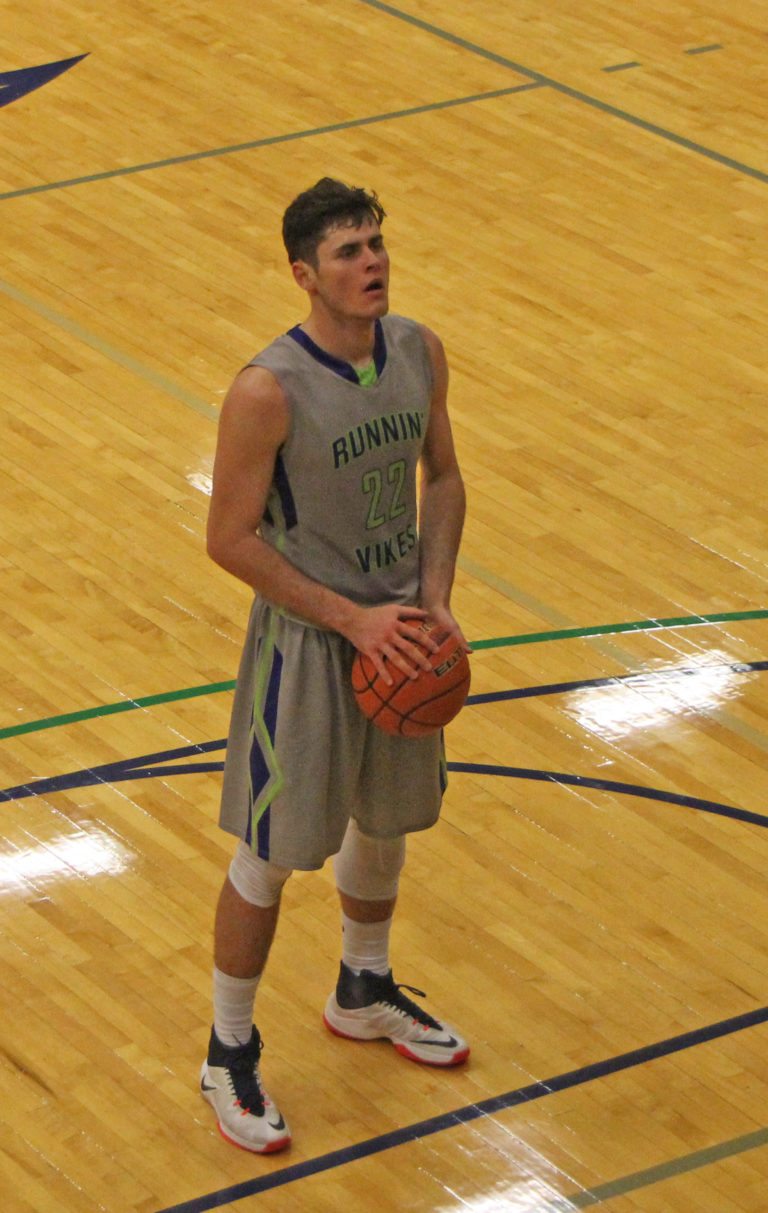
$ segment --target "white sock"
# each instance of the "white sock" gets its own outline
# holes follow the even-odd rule
[[[353,972],[359,974],[363,969],[385,976],[389,971],[389,937],[392,918],[377,923],[358,923],[342,912],[343,936],[343,961]]]
[[[216,1035],[222,1044],[229,1047],[247,1044],[251,1037],[253,1021],[253,1011],[256,991],[260,981],[261,975],[251,978],[237,978],[224,973],[214,966],[213,979],[214,1025]]]

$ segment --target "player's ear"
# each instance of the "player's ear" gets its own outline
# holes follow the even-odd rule
[[[295,280],[302,290],[309,291],[313,285],[315,280],[315,271],[311,264],[301,260],[292,263],[291,269]]]

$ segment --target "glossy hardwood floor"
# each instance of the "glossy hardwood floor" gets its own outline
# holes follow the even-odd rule
[[[0,30],[0,494],[2,825],[0,832],[0,1182],[7,1213],[190,1213],[215,1208],[282,1213],[413,1210],[419,1213],[557,1213],[597,1206],[611,1213],[763,1213],[768,1207],[768,620],[765,453],[768,446],[766,16],[760,4],[526,4],[304,0],[298,5],[119,0],[109,6],[32,0]],[[428,1006],[460,1026],[473,1048],[468,1066],[445,1074],[409,1064],[383,1042],[360,1047],[328,1035],[320,1017],[339,962],[339,917],[330,869],[292,878],[258,1007],[265,1077],[295,1134],[290,1153],[263,1160],[224,1144],[196,1087],[210,1027],[210,937],[213,906],[232,846],[216,825],[222,749],[250,594],[207,561],[203,538],[218,406],[236,369],[302,314],[278,236],[282,212],[295,193],[326,173],[377,189],[386,207],[395,310],[425,321],[443,336],[452,366],[452,415],[470,503],[454,607],[474,645],[472,701],[447,731],[451,780],[440,825],[410,842],[393,942],[397,979],[428,991]]]

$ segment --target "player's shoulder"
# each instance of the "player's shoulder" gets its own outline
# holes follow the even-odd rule
[[[285,404],[285,394],[276,375],[266,367],[250,364],[242,369],[235,378],[227,394],[225,403],[233,403],[239,407],[255,407]]]
[[[265,445],[278,446],[287,438],[289,427],[289,416],[286,398],[282,388],[272,372],[262,367],[249,365],[241,370],[227,392],[222,408],[220,419],[220,432],[228,434],[245,450],[257,445],[261,447]]]
[[[417,322],[417,327],[420,334],[430,352],[431,355],[443,355],[444,351],[444,347],[440,338],[433,330],[423,323]]]
[[[433,361],[442,358],[444,349],[442,341],[434,331],[424,323],[411,318],[395,314],[390,314],[385,319],[385,331],[389,337],[399,337],[404,340],[408,340],[420,342],[426,346]]]

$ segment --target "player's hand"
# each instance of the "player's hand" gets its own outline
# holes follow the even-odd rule
[[[461,644],[464,651],[468,654],[472,652],[471,647],[464,635],[461,628],[449,610],[443,607],[430,607],[427,611],[428,616],[434,623],[447,629],[457,637]]]
[[[428,653],[437,651],[437,645],[427,634],[419,630],[419,626],[427,616],[427,612],[419,608],[393,604],[369,608],[361,608],[346,634],[358,650],[369,658],[387,685],[392,685],[393,679],[387,667],[387,663],[414,679],[420,668],[427,671],[431,668]]]

